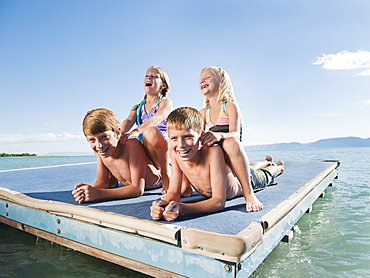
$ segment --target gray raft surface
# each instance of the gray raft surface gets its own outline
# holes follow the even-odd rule
[[[240,197],[227,201],[225,209],[221,212],[207,215],[180,216],[177,220],[169,223],[164,221],[151,221],[150,214],[150,207],[152,202],[159,199],[161,195],[161,189],[146,191],[143,196],[131,199],[99,202],[80,205],[76,204],[71,193],[75,184],[82,183],[94,183],[96,163],[91,163],[54,167],[50,167],[0,172],[0,187],[19,192],[36,199],[55,201],[65,203],[74,204],[76,208],[83,207],[95,208],[104,211],[111,212],[149,221],[155,223],[171,224],[180,230],[185,227],[212,233],[226,235],[238,235],[253,223],[267,227],[261,228],[261,235],[268,232],[269,227],[261,220],[275,209],[280,204],[308,184],[313,183],[315,188],[326,176],[331,175],[323,188],[327,186],[336,175],[336,169],[339,164],[338,162],[298,161],[286,160],[284,174],[276,178],[277,185],[270,186],[256,193],[257,197],[264,204],[264,209],[258,212],[249,213],[245,211],[245,203],[244,198]],[[182,202],[192,202],[204,199],[196,193],[192,197],[182,198]],[[225,268],[226,273],[230,272],[236,275],[240,270],[240,266],[231,264],[231,270]],[[244,260],[250,254],[238,256],[232,263]],[[248,248],[244,253],[252,253],[256,246]],[[314,178],[326,171],[317,183]],[[250,266],[249,273],[258,266],[259,262],[254,266]],[[181,275],[194,275],[190,272],[184,271]],[[197,245],[189,248],[204,250]],[[181,248],[181,238],[176,245]],[[220,260],[220,254],[213,259]],[[290,229],[294,222],[286,226]],[[274,247],[278,243],[274,242],[270,247]],[[193,253],[198,255],[200,250]],[[199,278],[207,274],[200,274]],[[261,245],[262,240],[256,245]]]

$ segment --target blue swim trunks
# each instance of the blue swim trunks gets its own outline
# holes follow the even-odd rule
[[[266,168],[262,169],[257,169],[251,166],[250,167],[250,173],[252,186],[254,191],[258,191],[263,189],[272,183],[274,179],[273,178],[272,174],[269,169]]]

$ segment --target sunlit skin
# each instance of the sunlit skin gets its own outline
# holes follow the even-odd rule
[[[222,147],[224,151],[225,157],[228,164],[242,185],[244,197],[246,201],[246,210],[250,212],[253,211],[258,211],[263,208],[263,204],[258,200],[253,191],[249,176],[250,171],[249,166],[249,159],[240,141],[240,133],[242,118],[239,107],[236,102],[228,101],[226,104],[226,111],[229,118],[229,132],[217,132],[207,131],[202,138],[202,144],[211,146],[223,140]],[[205,68],[200,72],[199,89],[203,95],[208,98],[210,105],[210,120],[215,126],[220,113],[222,102],[219,100],[220,88],[224,81],[223,79],[219,77],[209,68]],[[199,111],[206,122],[206,112],[208,108],[207,107]]]
[[[221,211],[225,205],[226,199],[234,197],[242,194],[241,189],[233,175],[229,167],[225,164],[222,149],[218,146],[213,147],[201,146],[200,138],[200,134],[191,129],[184,128],[180,129],[169,128],[170,141],[169,143],[172,161],[172,172],[170,182],[170,186],[168,192],[161,201],[154,201],[151,208],[151,215],[154,220],[158,220],[163,218],[168,221],[175,220],[179,214],[210,213]],[[209,199],[195,203],[183,203],[179,202],[181,195],[181,186],[183,174],[187,177],[194,189],[200,194]]]
[[[158,187],[157,181],[160,179],[158,172],[148,158],[142,145],[137,139],[127,140],[125,147],[119,144],[121,133],[119,129],[118,132],[108,131],[93,135],[87,135],[86,137],[90,146],[94,152],[97,159],[97,171],[96,180],[92,185],[81,183],[76,185],[72,193],[77,203],[81,203],[107,199],[119,199],[137,197],[143,194],[144,190],[156,187]],[[115,188],[109,188],[110,173],[120,182],[126,186]]]
[[[221,80],[215,75],[211,69],[207,69],[202,70],[200,75],[199,88],[203,95],[209,98],[213,97],[214,96],[218,96],[220,84]]]
[[[87,135],[86,138],[90,146],[94,152],[105,158],[110,156],[113,155],[116,149],[117,145],[120,135],[119,133],[115,133],[112,131],[108,131],[93,135]]]
[[[163,192],[165,192],[168,188],[170,172],[167,142],[164,138],[161,132],[157,127],[168,115],[172,111],[173,105],[171,100],[167,98],[163,98],[158,104],[158,111],[151,117],[139,126],[138,126],[133,129],[136,119],[136,110],[131,110],[127,118],[121,124],[122,135],[121,143],[124,145],[128,139],[136,138],[142,134],[143,136],[143,144],[150,158],[153,162],[156,168],[161,170]],[[155,68],[149,68],[146,72],[143,83],[146,96],[145,111],[149,111],[153,106],[161,95],[161,91],[168,86],[162,81],[159,70]]]
[[[167,86],[162,82],[160,73],[158,69],[153,68],[149,68],[146,73],[144,79],[144,90],[147,95],[152,95],[156,97],[158,96],[158,92],[159,92],[164,88]]]
[[[169,190],[160,201],[153,201],[151,208],[151,217],[155,220],[164,219],[168,221],[173,221],[181,214],[189,214],[212,213],[220,211],[224,208],[226,200],[243,195],[242,188],[240,184],[224,160],[223,151],[220,146],[214,146],[210,147],[201,145],[201,135],[191,129],[185,128],[179,129],[169,128],[170,140],[170,149],[173,166]],[[208,199],[195,203],[180,203],[182,179],[185,175],[192,186],[199,194],[208,198]],[[280,160],[277,165],[272,161],[272,157],[268,155],[264,161],[255,162],[251,164],[255,169],[269,168],[271,174],[275,177],[284,171],[284,163]],[[253,198],[254,194],[252,190],[252,196],[247,197]]]
[[[221,103],[218,99],[221,84],[223,80],[218,78],[212,70],[208,68],[201,70],[199,84],[199,88],[202,94],[207,97],[210,102],[211,109],[210,114],[211,121],[215,124],[219,115],[221,107]],[[229,117],[229,132],[227,133],[212,132],[208,131],[202,139],[203,144],[213,145],[214,143],[218,142],[222,139],[233,137],[239,140],[240,133],[241,119],[239,108],[236,103],[232,102],[227,102],[226,107],[227,113]],[[205,115],[207,108],[200,110],[200,112],[205,120]]]
[[[130,139],[138,137],[141,134],[149,127],[153,126],[155,127],[164,119],[165,119],[172,110],[172,101],[167,98],[161,101],[158,105],[158,110],[156,114],[138,127],[129,132],[128,132],[135,123],[136,110],[131,110],[129,116],[122,122],[121,129],[125,139]],[[163,88],[166,88],[166,84],[163,83],[160,77],[160,73],[158,69],[153,68],[149,68],[146,73],[143,81],[144,89],[146,96],[145,110],[148,112],[157,100]]]

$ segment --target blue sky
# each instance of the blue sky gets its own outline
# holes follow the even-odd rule
[[[0,95],[1,99],[0,152],[14,153],[27,152],[42,154],[53,152],[90,152],[81,130],[82,119],[89,108],[104,107],[111,109],[122,120],[127,116],[131,107],[143,98],[143,79],[146,69],[153,64],[165,69],[171,80],[170,96],[175,106],[191,106],[201,110],[203,106],[203,97],[198,89],[199,73],[205,66],[221,66],[231,75],[237,100],[243,114],[244,144],[249,145],[289,142],[312,142],[320,139],[347,136],[370,137],[370,6],[370,0],[266,1],[262,0],[240,1],[169,1],[100,1],[0,0]]]

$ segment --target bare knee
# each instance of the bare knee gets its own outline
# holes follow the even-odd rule
[[[237,154],[241,152],[243,148],[239,140],[234,137],[230,137],[223,140],[222,147],[224,150],[229,156]]]
[[[160,130],[156,127],[148,127],[143,133],[144,140],[145,144],[156,145],[163,143],[165,140]]]

